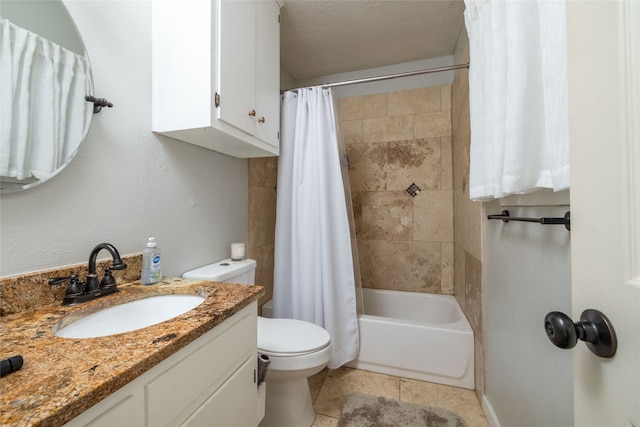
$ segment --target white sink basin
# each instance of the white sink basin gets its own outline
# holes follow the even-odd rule
[[[58,325],[55,326],[53,331],[55,335],[65,338],[92,338],[113,335],[137,330],[166,321],[189,311],[201,304],[206,298],[196,295],[179,295],[173,294],[145,298],[107,308],[83,318],[61,328],[57,329]]]

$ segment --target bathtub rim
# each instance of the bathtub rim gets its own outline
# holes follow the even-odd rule
[[[388,317],[375,315],[366,313],[366,304],[363,304],[365,313],[358,313],[358,316],[365,316],[372,319],[392,319],[404,324],[415,325],[437,329],[450,329],[461,332],[469,332],[474,333],[469,321],[455,296],[446,294],[441,294],[425,293],[406,291],[371,288],[362,288],[363,293],[369,293],[385,295],[412,294],[417,294],[421,298],[433,300],[442,299],[452,304],[459,318],[455,322],[441,323],[431,323],[415,321],[396,317]]]

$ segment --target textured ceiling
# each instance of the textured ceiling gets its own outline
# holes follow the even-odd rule
[[[285,0],[281,13],[281,64],[296,80],[444,56],[453,55],[457,38],[463,23],[464,2],[459,0]]]

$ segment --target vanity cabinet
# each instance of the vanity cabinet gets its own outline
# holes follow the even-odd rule
[[[257,361],[257,302],[254,302],[103,400],[68,423],[68,427],[85,426],[96,427],[127,426],[204,426],[217,425],[245,427],[257,425],[257,405],[258,399],[256,379]]]
[[[152,131],[183,141],[239,158],[279,155],[280,102],[279,89],[279,4],[274,0],[254,0],[244,1],[222,0],[158,0],[153,2],[153,51],[152,68],[153,76]]]

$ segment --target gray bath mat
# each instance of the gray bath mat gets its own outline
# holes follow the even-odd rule
[[[357,393],[349,395],[343,399],[338,427],[466,427],[467,425],[460,416],[450,411],[440,408],[417,405],[381,397]]]

